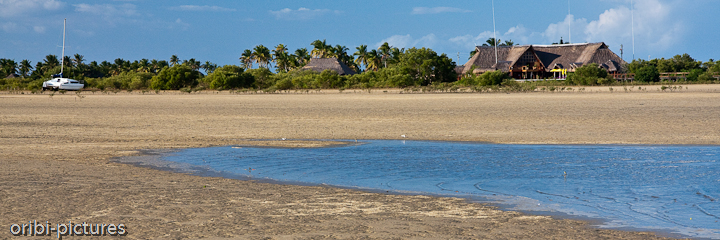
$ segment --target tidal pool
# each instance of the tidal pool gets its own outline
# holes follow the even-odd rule
[[[181,171],[196,171],[209,172],[231,177],[268,179],[306,184],[324,184],[345,187],[409,193],[449,195],[502,204],[512,210],[555,212],[574,216],[604,219],[599,228],[634,228],[676,233],[691,237],[720,239],[720,146],[622,145],[517,145],[426,141],[370,140],[341,147],[309,148],[225,147],[188,149],[161,155],[155,163],[139,163]]]

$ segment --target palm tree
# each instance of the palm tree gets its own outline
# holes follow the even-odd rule
[[[384,42],[378,49],[378,52],[381,58],[383,63],[384,63],[384,67],[387,67],[387,60],[390,56],[391,47],[389,46],[388,42]]]
[[[192,70],[196,70],[196,71],[200,69],[200,65],[201,65],[199,61],[197,61],[193,58],[190,59],[185,61],[184,60],[182,64],[192,69]]]
[[[31,62],[26,59],[20,62],[20,67],[19,69],[20,73],[23,77],[27,77],[33,69]]]
[[[109,72],[113,75],[118,75],[123,72],[129,69],[129,61],[127,64],[127,69],[126,66],[126,62],[124,59],[118,58],[114,60],[114,63],[112,68]]]
[[[292,60],[291,55],[285,52],[280,52],[275,54],[275,61],[278,72],[285,72],[289,71],[292,63],[291,62]]]
[[[160,68],[159,69],[159,64],[158,60],[154,59],[150,61],[150,71],[154,73],[157,73]]]
[[[289,54],[288,57],[289,69],[291,70],[300,68],[301,67],[305,65],[301,62],[303,61],[299,59],[299,57],[293,54]]]
[[[39,76],[40,75],[44,75],[45,71],[44,68],[45,70],[45,64],[44,66],[43,62],[37,62],[35,66],[35,72],[33,72],[33,73],[37,72]]]
[[[210,74],[210,73],[214,72],[217,67],[217,65],[212,63],[208,61],[207,61],[199,67],[205,70],[206,74]]]
[[[311,45],[315,47],[314,48],[311,52],[312,56],[316,58],[324,58],[328,57],[332,47],[326,44],[326,40],[320,41],[321,40],[316,40],[311,43]]]
[[[170,66],[174,66],[178,64],[180,61],[177,55],[172,55],[170,59]]]
[[[274,48],[276,49],[272,50],[273,54],[272,55],[277,68],[278,68],[279,71],[281,69],[285,71],[288,71],[289,63],[289,57],[287,53],[287,49],[283,44],[279,44]]]
[[[147,59],[142,59],[138,62],[138,66],[137,71],[140,72],[150,72],[151,70],[151,65],[149,60]]]
[[[268,48],[262,45],[259,45],[255,47],[253,52],[254,58],[257,64],[261,67],[268,68],[269,65],[272,60],[272,57]]]
[[[3,78],[10,74],[13,74],[17,73],[18,65],[14,60],[6,59],[0,59],[0,70],[4,71],[7,75],[5,76],[0,76],[0,78]]]
[[[252,51],[248,49],[246,49],[242,54],[240,58],[239,58],[242,64],[242,66],[244,69],[248,69],[252,68],[252,64],[254,61],[254,56]]]
[[[366,68],[375,71],[377,71],[382,63],[382,60],[377,50],[373,49],[372,51],[368,52],[367,60],[367,64]]]
[[[75,66],[70,56],[64,56],[63,59],[63,65],[69,70],[67,71],[71,71]]]
[[[308,54],[308,50],[305,48],[301,48],[296,50],[294,55],[296,56],[298,62],[299,67],[306,65],[309,61],[311,57],[312,56]]]
[[[516,44],[511,40],[505,40],[507,41],[503,41],[505,42],[500,45],[509,46],[513,46]]]
[[[339,44],[332,48],[331,46],[331,49],[333,56],[341,60],[347,57],[348,56],[347,52],[349,49],[345,46],[339,45]]]
[[[387,62],[388,62],[391,64],[395,64],[400,62],[400,59],[405,50],[403,47],[403,49],[399,49],[395,47],[393,47],[390,51],[390,55],[391,55]]]
[[[105,75],[110,74],[113,70],[115,68],[114,64],[111,64],[111,63],[107,61],[104,61],[100,63],[100,68]]]
[[[72,60],[76,66],[80,66],[83,65],[84,60],[84,56],[79,54],[75,54],[73,60]]]
[[[282,53],[284,53],[288,51],[287,47],[282,44],[278,44],[272,52],[275,54]]]
[[[363,65],[366,69],[368,65],[368,56],[367,45],[361,45],[355,48],[358,50],[352,55],[356,56],[358,57],[354,59],[355,63],[359,65]]]
[[[50,71],[51,70],[58,66],[59,66],[60,63],[56,55],[47,55],[45,59],[44,60],[43,68],[42,68],[44,72]]]
[[[500,39],[497,39],[497,40],[494,38],[489,38],[489,39],[485,41],[487,42],[486,43],[482,45],[485,46],[496,46],[500,41]]]

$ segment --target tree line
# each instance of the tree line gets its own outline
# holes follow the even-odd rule
[[[454,70],[456,63],[445,54],[438,54],[429,48],[398,48],[383,42],[377,49],[369,49],[367,45],[359,45],[351,55],[347,46],[328,44],[324,39],[311,42],[312,50],[301,48],[291,51],[283,44],[276,45],[272,50],[262,45],[242,51],[238,60],[240,64],[220,66],[208,61],[202,62],[193,58],[182,61],[177,55],[172,55],[169,60],[145,59],[131,61],[118,58],[111,62],[105,61],[98,63],[94,61],[87,63],[83,55],[64,56],[64,76],[85,81],[87,88],[103,90],[109,89],[122,90],[149,89],[162,90],[195,89],[254,89],[271,91],[297,89],[338,88],[372,88],[429,86],[438,84],[470,87],[475,86],[492,86],[513,85],[508,75],[500,72],[488,73],[480,75],[463,75],[459,78]],[[714,75],[720,74],[720,61],[700,62],[683,53],[670,59],[635,60],[623,67],[627,72],[635,74],[635,80],[642,82],[658,82],[660,72],[690,72],[686,81],[712,82]],[[0,89],[31,90],[40,90],[43,81],[60,72],[61,61],[54,55],[48,55],[33,65],[29,60],[17,61],[0,57]],[[597,85],[612,84],[616,82],[606,71],[596,65],[591,64],[578,69],[570,75],[563,85]],[[314,58],[330,58],[336,58],[360,74],[341,76],[333,71],[317,72],[300,70]],[[489,38],[484,45],[493,46],[515,45],[514,41]],[[18,78],[3,78],[14,73]],[[274,66],[275,72],[269,70]]]

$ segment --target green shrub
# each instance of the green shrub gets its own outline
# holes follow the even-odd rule
[[[254,79],[253,75],[245,72],[243,68],[233,65],[226,65],[217,69],[212,73],[201,80],[205,83],[212,89],[222,90],[240,88],[250,87],[254,84]]]
[[[659,82],[660,80],[659,76],[659,72],[656,67],[651,65],[647,65],[636,70],[635,76],[635,80],[637,81],[644,82]]]
[[[284,90],[293,89],[294,87],[294,85],[291,79],[292,78],[285,78],[276,82],[275,87],[276,88],[280,90]]]
[[[698,81],[699,76],[706,72],[705,71],[701,69],[692,69],[687,77],[687,81]]]
[[[199,72],[188,67],[184,65],[175,65],[177,66],[163,68],[158,75],[152,78],[151,83],[151,88],[155,89],[164,90],[176,90],[181,88],[192,87],[198,84],[198,80],[200,76]]]
[[[498,70],[499,71],[492,71],[486,72],[478,76],[476,76],[476,78],[475,83],[476,81],[479,86],[493,86],[500,85],[504,81],[510,78],[508,74]]]
[[[574,73],[569,75],[566,81],[567,84],[578,85],[588,85],[586,86],[595,85],[604,85],[611,84],[615,82],[615,80],[608,76],[607,72],[604,68],[600,68],[598,64],[592,63],[593,64],[586,65],[576,69]]]
[[[262,89],[265,89],[275,84],[275,80],[274,75],[269,69],[260,67],[262,68],[260,68],[247,70],[246,73],[252,75],[254,79],[254,83],[255,87]]]

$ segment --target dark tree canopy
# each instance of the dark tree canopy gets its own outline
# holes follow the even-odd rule
[[[413,85],[426,85],[438,82],[449,82],[457,80],[457,74],[454,70],[455,66],[454,62],[444,54],[439,55],[431,49],[423,48],[413,48],[406,50],[404,54],[401,54],[400,59],[396,66],[401,72],[409,75],[413,81]]]
[[[181,88],[188,87],[193,87],[197,84],[200,77],[200,72],[196,71],[185,65],[174,65],[176,66],[163,68],[156,76],[152,78],[151,88],[159,90],[177,90]]]
[[[233,65],[225,65],[225,66],[215,69],[215,71],[205,77],[202,81],[209,85],[210,88],[215,89],[223,90],[227,89],[242,88],[249,88],[253,86],[254,82],[254,78],[250,73],[245,73],[243,68]]]
[[[660,79],[660,75],[658,70],[655,66],[649,65],[640,68],[636,70],[635,76],[635,80],[637,81],[644,82],[658,82]]]
[[[614,80],[608,78],[608,72],[604,68],[600,68],[598,64],[593,63],[581,67],[576,69],[575,73],[569,75],[566,81],[570,84],[579,85],[600,85],[610,83]]]

